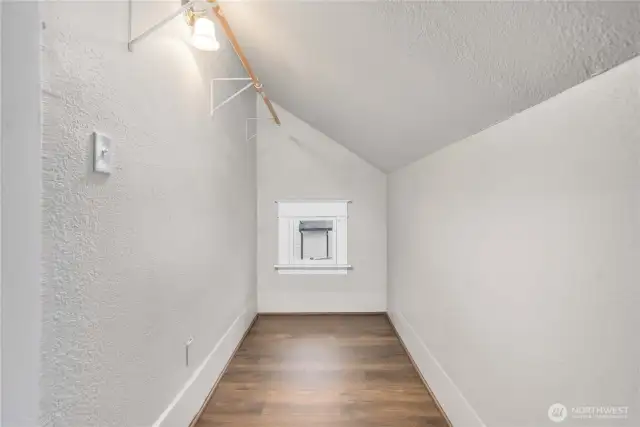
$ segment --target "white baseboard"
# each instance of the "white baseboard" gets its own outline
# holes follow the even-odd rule
[[[201,408],[211,389],[222,373],[240,341],[251,324],[256,314],[255,307],[247,307],[235,320],[202,363],[195,371],[171,403],[154,423],[152,427],[188,427],[195,416]]]
[[[258,313],[351,313],[362,312],[366,313],[387,311],[385,294],[374,292],[346,292],[319,290],[310,287],[298,286],[298,291],[290,288],[279,289],[275,286],[266,291],[258,293]],[[302,287],[305,291],[299,291]]]
[[[478,415],[449,376],[438,362],[407,320],[400,312],[389,310],[388,315],[423,377],[427,382],[431,390],[449,419],[453,427],[486,427]]]

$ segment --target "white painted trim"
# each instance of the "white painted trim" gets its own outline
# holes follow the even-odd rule
[[[189,425],[193,418],[197,414],[218,378],[222,375],[224,369],[252,322],[256,314],[255,307],[247,307],[234,321],[201,364],[194,372],[172,401],[154,423],[152,427],[185,427]]]
[[[302,275],[309,274],[313,275],[322,274],[347,275],[348,270],[352,269],[352,265],[332,264],[327,264],[305,265],[300,264],[298,265],[273,265],[279,274],[290,275],[295,275],[297,274]]]
[[[286,215],[280,215],[279,214],[278,219],[290,219],[309,220],[324,219],[322,218],[332,219],[336,219],[343,218],[347,219],[350,217],[347,215],[318,215],[308,216]]]
[[[352,201],[350,200],[328,199],[291,199],[287,200],[279,200],[273,201],[276,203],[352,203]]]
[[[333,270],[342,270],[351,269],[353,265],[345,264],[317,264],[313,265],[299,264],[287,265],[277,264],[273,266],[278,270]]]
[[[400,312],[389,310],[389,317],[412,357],[421,373],[454,427],[486,427],[482,420],[425,344],[418,335],[413,327]]]

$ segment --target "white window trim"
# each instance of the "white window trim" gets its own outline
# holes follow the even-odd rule
[[[282,200],[277,202],[278,206],[278,257],[279,263],[273,266],[281,274],[346,274],[353,267],[347,262],[348,210],[347,206],[350,201],[346,200]],[[329,219],[334,220],[333,258],[329,260],[301,260],[296,251],[297,229],[296,225],[301,221],[310,220],[320,220]]]
[[[348,270],[352,270],[352,266],[348,264],[344,265],[340,265],[336,264],[332,265],[281,265],[277,264],[273,267],[281,274],[347,274]]]

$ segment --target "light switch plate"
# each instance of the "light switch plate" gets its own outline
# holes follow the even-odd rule
[[[98,132],[94,132],[93,136],[94,146],[94,171],[99,173],[110,174],[111,172],[113,156],[113,150],[111,138]]]

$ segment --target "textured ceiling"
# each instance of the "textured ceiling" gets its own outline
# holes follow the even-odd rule
[[[640,2],[344,2],[299,2],[266,0],[227,4],[225,8],[228,17],[270,97],[288,110],[381,169],[391,171],[511,116],[640,53]]]

